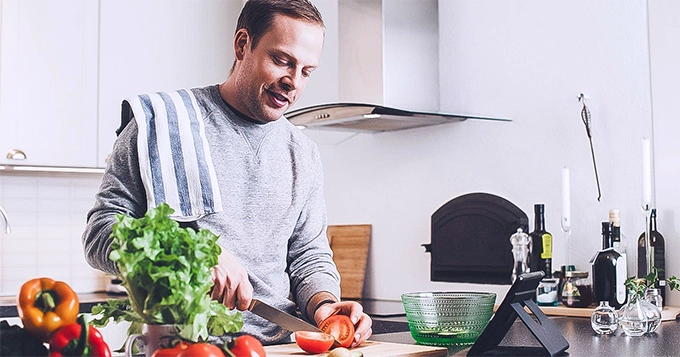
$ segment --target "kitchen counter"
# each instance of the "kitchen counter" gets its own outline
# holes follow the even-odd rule
[[[104,292],[96,292],[94,293],[79,293],[78,296],[80,305],[79,309],[81,313],[90,313],[93,306],[106,301],[108,299],[119,299],[125,296],[111,294]],[[16,296],[0,296],[0,318],[18,317],[18,313],[16,307]]]
[[[565,355],[576,356],[618,356],[622,357],[633,356],[680,356],[680,320],[664,321],[656,333],[639,337],[626,337],[619,328],[614,335],[606,336],[597,335],[590,327],[590,318],[580,317],[550,316],[551,320],[569,343],[570,347]],[[367,313],[372,316],[374,323],[374,333],[370,340],[410,344],[415,343],[410,334],[403,311],[399,306],[400,302],[374,300],[362,302],[366,308]],[[528,329],[517,319],[502,342],[503,346],[540,346]],[[104,293],[93,293],[91,294],[78,294],[81,301],[80,311],[88,313],[95,304],[113,298],[121,298],[121,295],[112,295]],[[0,297],[0,317],[16,317],[16,298],[12,296]],[[453,347],[449,348],[448,356],[465,356],[469,347]]]
[[[619,328],[614,335],[598,335],[590,328],[590,319],[581,317],[549,317],[570,344],[564,356],[599,356],[603,357],[610,356],[626,357],[653,356],[680,356],[680,320],[663,322],[658,332],[640,337],[626,337]],[[502,342],[502,346],[540,346],[528,329],[517,319]],[[415,344],[409,332],[398,332],[374,335],[371,339],[378,341]],[[465,356],[470,346],[465,348],[457,347],[449,348],[448,356]]]
[[[362,305],[366,313],[373,318],[387,318],[404,317],[403,321],[405,321],[405,313],[401,301],[389,300],[363,299],[365,300],[358,300]],[[96,292],[92,293],[79,293],[80,313],[89,313],[94,305],[105,302],[108,299],[123,299],[125,295],[110,294],[105,292]],[[16,296],[0,296],[0,318],[17,317],[18,315],[16,308]]]

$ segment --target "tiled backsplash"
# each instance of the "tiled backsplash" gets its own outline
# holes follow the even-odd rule
[[[0,295],[16,295],[24,281],[37,277],[46,277],[67,282],[76,292],[81,293],[105,290],[106,284],[106,275],[90,267],[84,259],[81,237],[86,223],[86,214],[93,204],[101,179],[100,175],[72,175],[60,174],[56,176],[15,174],[17,175],[0,175],[0,203],[7,212],[12,231],[8,236],[3,229],[0,233]]]

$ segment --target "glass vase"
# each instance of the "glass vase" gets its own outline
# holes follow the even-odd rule
[[[608,301],[601,301],[599,306],[595,308],[591,316],[591,326],[594,331],[599,334],[608,334],[612,333],[616,331],[618,327],[618,316],[616,310],[610,306]]]
[[[629,294],[628,298],[628,302],[619,309],[619,325],[626,336],[635,336],[633,337],[641,336],[648,332],[649,332],[649,323],[650,321],[647,315],[649,307],[656,308],[641,298],[639,298],[634,294]]]

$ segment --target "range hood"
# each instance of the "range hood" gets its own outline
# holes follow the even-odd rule
[[[401,130],[448,123],[462,121],[469,119],[485,119],[506,121],[510,120],[465,115],[412,111],[372,104],[360,103],[330,103],[307,107],[291,111],[285,114],[289,121],[301,128],[333,130],[357,132],[379,132]]]
[[[301,128],[363,132],[380,132],[408,129],[474,119],[509,121],[509,119],[472,115],[444,113],[440,112],[439,83],[439,44],[438,7],[437,0],[338,0],[338,102],[314,105],[289,111],[284,115],[290,122]]]

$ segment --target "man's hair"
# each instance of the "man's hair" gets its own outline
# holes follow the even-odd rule
[[[276,15],[282,15],[309,22],[325,28],[325,26],[321,15],[317,8],[308,0],[249,0],[245,4],[238,19],[236,28],[236,32],[243,28],[247,30],[252,41],[252,47],[254,48],[260,39],[269,29]]]

